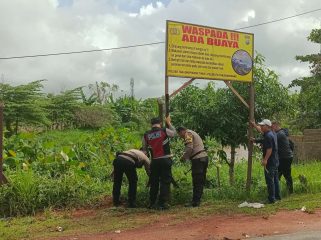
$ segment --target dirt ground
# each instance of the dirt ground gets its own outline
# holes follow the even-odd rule
[[[313,213],[308,213],[297,210],[295,211],[280,211],[274,215],[266,216],[238,215],[229,216],[219,215],[213,215],[194,220],[192,219],[180,223],[176,223],[167,216],[163,214],[156,223],[130,230],[109,232],[92,235],[77,235],[53,239],[58,240],[155,240],[153,239],[162,240],[214,240],[248,239],[254,237],[258,237],[270,235],[277,235],[281,234],[317,230],[321,230],[321,210],[318,210]]]

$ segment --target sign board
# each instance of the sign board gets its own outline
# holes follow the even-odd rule
[[[195,78],[200,79],[210,79],[230,81],[251,82],[253,78],[253,70],[254,35],[250,33],[246,33],[185,23],[171,21],[167,21],[166,54],[166,76],[177,77]]]

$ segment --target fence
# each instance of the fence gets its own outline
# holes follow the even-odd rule
[[[294,161],[300,163],[309,162],[307,161],[316,160],[321,160],[321,129],[305,129],[303,133],[303,135],[294,135],[290,137],[292,139],[295,144],[294,157]]]

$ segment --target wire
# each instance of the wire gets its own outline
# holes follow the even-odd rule
[[[46,54],[28,55],[23,56],[5,57],[1,57],[0,60],[17,59],[25,58],[44,57],[50,56],[65,55],[76,54],[87,53],[103,51],[109,51],[123,49],[138,47],[154,45],[161,44],[165,42],[153,42],[155,43],[151,43],[132,45],[120,47],[109,48],[99,49],[89,50],[75,51],[69,52],[51,53]]]
[[[0,60],[21,59],[26,58],[28,58],[45,57],[50,56],[67,55],[76,54],[87,53],[104,51],[108,51],[126,49],[138,47],[149,46],[154,45],[163,44],[166,42],[164,41],[159,41],[161,42],[156,42],[141,44],[132,45],[119,47],[109,48],[99,49],[89,50],[75,51],[67,52],[51,53],[32,55],[17,56],[9,57],[0,57]],[[321,8],[317,9],[301,13],[291,16],[278,19],[265,22],[245,27],[238,28],[233,30],[239,30],[251,28],[269,24],[282,21],[293,18],[308,14],[319,11],[321,10]]]
[[[253,25],[246,27],[242,27],[234,30],[240,30],[244,29],[251,28],[259,26],[266,25],[268,24],[277,22],[293,18],[304,15],[311,13],[316,12],[321,10],[321,8],[313,10],[306,12],[302,13],[291,16],[278,19],[269,21],[267,22],[261,23],[254,25]]]

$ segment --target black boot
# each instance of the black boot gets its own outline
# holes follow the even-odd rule
[[[184,205],[186,206],[184,207],[199,207],[200,206],[200,202],[193,201]]]

